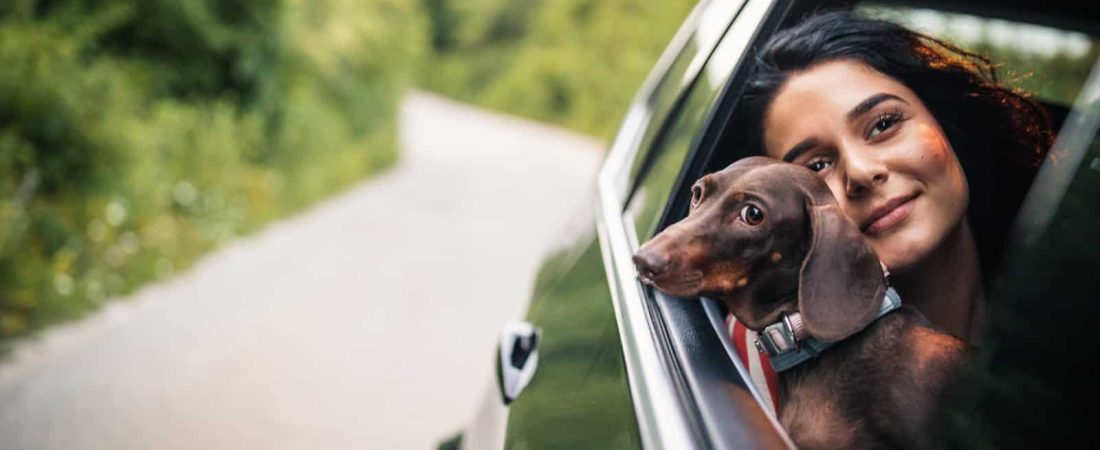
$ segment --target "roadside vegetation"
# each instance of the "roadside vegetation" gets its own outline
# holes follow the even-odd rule
[[[650,1],[628,0],[421,0],[430,24],[428,59],[433,64],[423,66],[419,79],[420,85],[453,98],[559,125],[609,140],[617,129],[634,94],[680,25],[697,2],[693,0]]]
[[[470,103],[571,128],[609,141],[617,130],[631,99],[667,44],[697,2],[693,0],[650,2],[638,0],[420,0],[429,24],[427,60],[432,62],[421,67],[417,83],[422,87]],[[1044,100],[1065,105],[1078,95],[1079,82],[1087,75],[1100,47],[1087,36],[963,15],[893,7],[863,7],[864,13],[906,25],[959,44],[998,63],[1001,79]],[[1034,37],[1048,45],[1036,45],[1018,34]]]
[[[242,0],[11,0],[0,5],[0,343],[56,321],[80,315],[109,298],[126,294],[144,283],[184,270],[206,251],[310,204],[392,164],[397,159],[395,116],[398,97],[424,45],[424,24],[416,3],[399,0]]]
[[[0,174],[0,343],[57,321],[77,317],[148,282],[177,274],[213,248],[305,207],[393,164],[397,159],[395,115],[400,93],[411,81],[448,96],[609,138],[642,80],[695,1],[642,3],[636,0],[509,1],[505,0],[249,0],[227,3],[214,0],[15,0],[0,4]]]
[[[290,214],[392,165],[397,160],[396,109],[402,90],[413,84],[458,100],[562,126],[610,141],[634,94],[696,1],[584,0],[146,0],[8,0],[0,5],[0,341],[76,316],[147,283],[185,270],[201,255],[227,241]],[[976,34],[958,35],[962,44],[1003,63],[1003,75],[1046,101],[1064,102],[1077,95],[1077,86],[1054,81],[1086,75],[1100,47],[1084,36],[1061,36],[1061,50],[1046,53],[998,45],[998,23],[983,23]],[[870,8],[867,12],[922,27],[953,40],[960,31],[973,31],[974,21],[928,13],[914,15]]]

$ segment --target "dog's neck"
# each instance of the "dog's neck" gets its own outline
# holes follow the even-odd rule
[[[729,312],[733,314],[743,324],[750,329],[758,330],[780,319],[783,315],[797,312],[798,286],[796,282],[786,289],[758,289],[738,291],[725,295],[720,295],[711,297],[723,302]]]
[[[800,313],[795,312],[788,314],[784,314],[781,320],[766,327],[758,333],[754,343],[758,351],[769,354],[769,360],[776,372],[783,372],[816,357],[822,352],[837,343],[835,342],[826,342],[810,337],[802,327]],[[901,298],[893,288],[887,288],[877,315],[867,325],[895,310],[901,306]]]

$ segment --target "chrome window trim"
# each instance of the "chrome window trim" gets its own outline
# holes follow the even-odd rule
[[[630,165],[635,159],[644,135],[643,131],[652,118],[653,111],[651,99],[679,55],[685,49],[692,39],[698,40],[699,50],[693,57],[678,83],[678,87],[681,93],[697,77],[705,62],[724,35],[726,30],[746,1],[742,0],[702,0],[694,8],[666,48],[632,100],[622,124],[616,134],[603,167],[619,167],[613,185],[620,199],[626,199],[630,186]],[[725,17],[725,27],[718,33],[699,32],[703,15]]]
[[[641,440],[644,448],[682,448],[694,446],[696,442],[668,365],[659,349],[654,326],[651,322],[644,295],[631,259],[638,244],[630,214],[623,214],[624,202],[628,196],[630,164],[638,155],[642,132],[651,117],[648,101],[670,64],[694,33],[703,12],[716,5],[727,7],[729,15],[727,28],[718,39],[702,52],[706,55],[699,63],[692,62],[690,78],[685,74],[682,88],[686,89],[703,69],[706,56],[719,47],[740,43],[741,48],[729,54],[739,60],[776,0],[717,0],[697,6],[663,55],[634,100],[598,176],[597,232],[619,331],[626,371]],[[753,23],[752,29],[743,28],[730,32],[728,26],[741,16]],[[730,65],[730,75],[738,64]]]
[[[624,232],[612,233],[605,215],[601,213],[597,220],[597,228],[605,269],[609,279],[614,281],[609,285],[621,341],[628,382],[641,440],[644,448],[683,448],[687,442],[693,442],[685,415],[677,398],[671,377],[660,358],[648,319],[639,285],[631,279],[623,283],[622,273],[633,270],[628,256],[621,251],[628,245]],[[609,192],[601,192],[601,200],[608,201]],[[617,217],[619,211],[613,211]]]

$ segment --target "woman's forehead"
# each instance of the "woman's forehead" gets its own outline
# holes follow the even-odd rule
[[[786,151],[791,144],[807,137],[838,132],[846,129],[848,117],[853,108],[868,98],[877,94],[884,93],[899,97],[908,102],[916,100],[915,94],[902,83],[859,62],[848,60],[837,60],[819,64],[805,70],[792,74],[779,90],[765,113],[764,119],[764,141],[769,155],[774,156]],[[829,136],[816,136],[824,139]]]

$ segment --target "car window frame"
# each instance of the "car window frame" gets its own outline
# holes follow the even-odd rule
[[[610,230],[621,231],[622,223],[630,221],[625,201],[618,201],[633,195],[633,191],[623,192],[623,167],[634,166],[633,161],[620,159],[628,152],[630,157],[655,158],[652,149],[628,149],[616,148],[624,138],[621,134],[617,139],[600,178],[601,205],[615,205],[624,209],[621,217],[608,217],[605,206],[597,222],[605,259],[605,267],[616,288],[613,295],[618,308],[631,307],[623,298],[642,298],[641,319],[620,312],[620,329],[636,327],[640,321],[650,330],[654,343],[650,357],[659,361],[669,386],[660,386],[662,390],[673,391],[679,412],[681,437],[688,436],[696,446],[722,448],[747,446],[757,448],[792,448],[791,442],[776,420],[759,406],[757,394],[747,381],[747,371],[737,374],[728,362],[714,361],[713,355],[727,351],[728,338],[719,338],[721,334],[690,332],[711,326],[708,314],[702,303],[677,301],[638,284],[629,256],[638,248],[638,239],[632,225],[626,227],[629,243],[614,242],[618,237]],[[697,134],[688,153],[687,161],[673,186],[674,198],[663,207],[662,218],[681,204],[685,180],[698,170],[714,149],[713,124],[727,120],[732,111],[719,107],[730,102],[724,99],[732,95],[740,96],[742,81],[747,77],[753,49],[793,17],[800,16],[824,4],[784,0],[752,0],[745,8],[761,8],[757,20],[747,23],[753,26],[739,58],[731,66],[725,82],[718,84],[719,94],[709,109],[703,132]],[[624,349],[637,344],[638,336],[624,333]],[[630,180],[634,189],[646,176],[644,170],[637,179]],[[644,420],[639,416],[640,427],[645,442]],[[646,405],[636,405],[636,411],[643,415]],[[727,389],[732,385],[740,386],[744,391]],[[667,123],[661,125],[663,133],[668,131]],[[653,142],[660,143],[664,136],[658,136]],[[674,113],[664,120],[671,123]],[[831,6],[844,2],[826,2]],[[768,423],[763,430],[761,423]]]
[[[642,294],[630,257],[637,246],[636,239],[627,238],[632,228],[625,225],[622,214],[628,196],[632,163],[638,157],[648,158],[648,149],[638,149],[642,132],[654,118],[647,102],[659,80],[669,76],[658,71],[668,70],[673,58],[666,52],[631,107],[598,178],[597,228],[621,337],[631,390],[643,445],[647,447],[682,447],[689,442],[694,447],[714,447],[684,408],[684,400],[693,398],[675,378],[678,373],[676,357],[669,358],[667,335],[662,333],[661,320],[652,318],[653,310]],[[669,48],[684,48],[683,36],[691,34],[690,27],[698,25],[698,18],[690,18]],[[698,6],[692,16],[723,0],[716,0]],[[731,17],[727,27],[747,3],[735,0],[738,13]],[[660,123],[661,131],[654,140],[660,141],[666,124]],[[751,0],[757,4],[772,0]],[[711,49],[701,47],[709,56]],[[669,117],[657,119],[666,122]],[[694,82],[697,72],[689,81]],[[703,60],[696,71],[701,70]]]
[[[705,131],[700,133],[684,161],[655,231],[659,231],[685,216],[690,202],[690,188],[692,181],[707,173],[720,169],[732,161],[750,155],[746,150],[734,151],[732,158],[716,157],[722,146],[728,142],[732,116],[743,90],[751,65],[738,62],[705,123]],[[688,354],[694,352],[716,352],[713,342],[701,341],[691,342],[677,338],[708,325],[714,329],[717,336],[725,337],[724,324],[719,318],[725,315],[725,309],[714,302],[689,302],[643,287],[646,299],[661,306],[651,318],[657,328],[663,329],[664,348],[676,363],[682,395],[693,397],[687,403],[704,404],[713,397],[707,388],[700,389],[701,383],[690,381],[691,371],[699,369]],[[749,49],[742,56],[741,61],[750,61],[754,54],[752,50],[778,30],[782,29],[813,10],[838,7],[851,8],[863,2],[848,1],[810,2],[804,0],[780,1],[774,1],[763,25],[752,39]],[[1012,10],[1004,10],[999,14],[971,6],[940,2],[880,1],[873,3],[936,9],[1059,27],[1064,29],[1089,32],[1082,22],[1046,17],[1037,19]],[[742,446],[712,429],[717,421],[695,418],[699,423],[693,424],[697,433],[709,434],[708,446],[719,447]],[[624,213],[648,174],[648,169],[642,169],[631,178],[628,194],[623,203]],[[660,138],[653,140],[653,147],[642,150],[643,166],[657,160]],[[740,365],[729,339],[720,339],[734,365]],[[741,373],[742,379],[733,382],[749,390],[753,390],[746,371]],[[666,133],[679,112],[677,108],[662,125],[662,133]],[[677,104],[679,108],[691,87],[684,90]],[[690,309],[696,303],[704,312],[704,316]],[[636,235],[631,244],[635,250],[638,244]],[[706,317],[707,322],[699,321],[700,317]]]
[[[653,321],[655,328],[664,329],[664,348],[677,363],[676,374],[685,394],[683,400],[688,410],[693,410],[697,432],[708,436],[710,447],[719,448],[767,447],[775,438],[791,449],[793,444],[774,416],[762,407],[763,400],[738,357],[726,331],[724,308],[709,300],[681,299],[644,286],[647,303],[656,305]],[[730,121],[752,67],[756,49],[774,33],[815,9],[850,5],[848,1],[809,2],[805,1],[774,1],[750,38],[738,61],[730,67],[730,72],[708,114],[705,124],[692,143],[653,234],[686,216],[693,181],[709,171],[709,163],[723,142],[720,138]],[[752,401],[748,404],[730,392],[729,385],[738,386],[750,394]],[[764,416],[771,425],[770,430],[750,423]],[[632,235],[632,249],[638,248],[638,236]],[[768,434],[751,438],[746,440],[746,434]],[[714,333],[698,333],[699,329],[711,329]],[[712,356],[725,353],[726,361]],[[634,187],[643,185],[640,179]],[[649,157],[656,159],[651,150]]]
[[[610,147],[604,169],[614,169],[608,174],[609,186],[625,206],[628,197],[645,170],[644,166],[651,157],[649,150],[654,140],[664,133],[667,121],[679,108],[683,96],[689,85],[693,82],[718,41],[725,33],[725,29],[714,38],[698,38],[703,17],[721,14],[728,17],[728,22],[732,22],[746,2],[742,0],[701,0],[692,10],[654,66],[633,99]],[[693,41],[701,41],[701,45],[692,48]],[[736,7],[723,8],[723,3]]]

